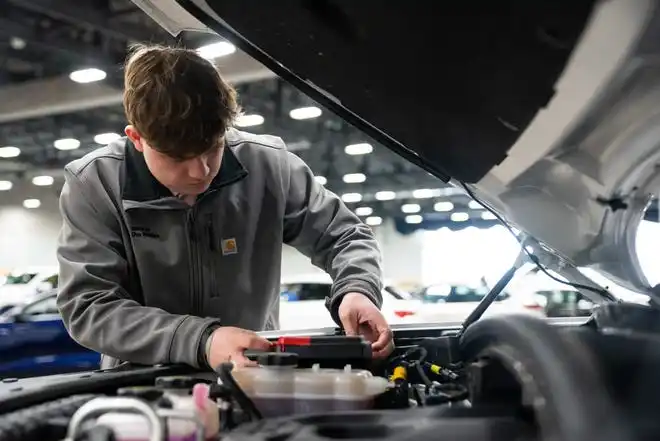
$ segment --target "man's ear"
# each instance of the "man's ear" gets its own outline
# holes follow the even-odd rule
[[[143,141],[141,137],[133,125],[127,125],[124,131],[127,136],[132,142],[138,151],[143,152],[144,150]]]

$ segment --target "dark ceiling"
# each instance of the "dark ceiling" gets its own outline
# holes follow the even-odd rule
[[[243,106],[247,114],[258,114],[264,116],[264,123],[244,130],[281,136],[292,150],[306,161],[315,173],[327,179],[327,187],[338,194],[357,193],[362,195],[362,201],[348,204],[353,208],[370,207],[374,216],[397,218],[400,225],[409,215],[418,216],[416,203],[425,219],[455,228],[471,225],[490,225],[494,221],[482,219],[483,210],[468,206],[469,199],[432,176],[370,140],[324,108],[321,117],[304,120],[293,120],[288,112],[296,107],[316,105],[289,85],[276,78],[237,85]],[[63,76],[83,67],[94,66],[107,72],[106,84],[121,87],[121,66],[129,44],[133,42],[154,42],[183,45],[194,48],[213,41],[207,36],[185,34],[175,39],[163,31],[128,0],[0,0],[0,104],[6,88]],[[0,158],[0,180],[15,181],[45,174],[55,176],[54,191],[59,191],[62,181],[58,174],[65,163],[99,146],[93,139],[96,134],[110,132],[121,133],[125,124],[121,106],[115,103],[77,111],[52,114],[0,124],[0,146],[14,146],[20,148],[20,155],[10,158]],[[349,156],[343,148],[347,145],[366,142],[373,145],[373,153]],[[81,148],[63,151],[54,148],[54,141],[63,138],[75,138],[81,142]],[[363,173],[367,179],[360,183],[345,183],[341,177],[350,173]],[[375,200],[378,191],[391,191],[397,193],[393,200]],[[434,208],[437,202],[453,202],[454,210],[437,212]],[[452,211],[469,213],[469,221],[451,220]],[[418,189],[432,189],[420,197]],[[363,208],[359,213],[365,217],[368,210]],[[416,222],[421,219],[413,217],[408,221]]]

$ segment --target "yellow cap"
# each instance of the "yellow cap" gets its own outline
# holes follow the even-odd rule
[[[394,381],[400,379],[405,380],[407,377],[407,371],[405,367],[403,366],[398,366],[394,369],[393,373],[390,377],[390,381]]]

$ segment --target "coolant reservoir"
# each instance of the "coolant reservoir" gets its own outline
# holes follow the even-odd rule
[[[355,370],[347,366],[343,369],[324,369],[317,366],[307,369],[296,369],[297,359],[294,354],[282,353],[269,353],[258,356],[259,367],[236,368],[232,371],[235,381],[251,399],[264,417],[270,417],[306,413],[323,413],[333,411],[344,411],[368,409],[372,406],[373,398],[386,390],[388,383],[386,379],[373,376],[368,370]]]
[[[164,418],[167,427],[168,441],[192,441],[197,439],[198,425],[195,420],[199,420],[204,429],[204,439],[217,439],[219,428],[219,417],[216,403],[209,399],[209,385],[202,383],[193,383],[192,392],[183,386],[156,381],[159,387],[143,386],[122,388],[117,391],[118,396],[139,398],[146,401],[159,410],[171,410],[177,412],[178,418],[171,415]],[[142,414],[110,411],[100,415],[95,422],[112,430],[117,441],[147,441],[150,437],[150,428],[146,417]]]

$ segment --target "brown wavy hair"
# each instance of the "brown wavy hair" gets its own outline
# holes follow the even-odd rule
[[[218,145],[227,129],[232,126],[240,111],[236,90],[224,80],[214,65],[190,49],[157,45],[137,44],[131,48],[124,67],[124,83],[123,104],[127,120],[149,144],[152,148],[173,158],[184,159],[197,156],[206,152]]]

